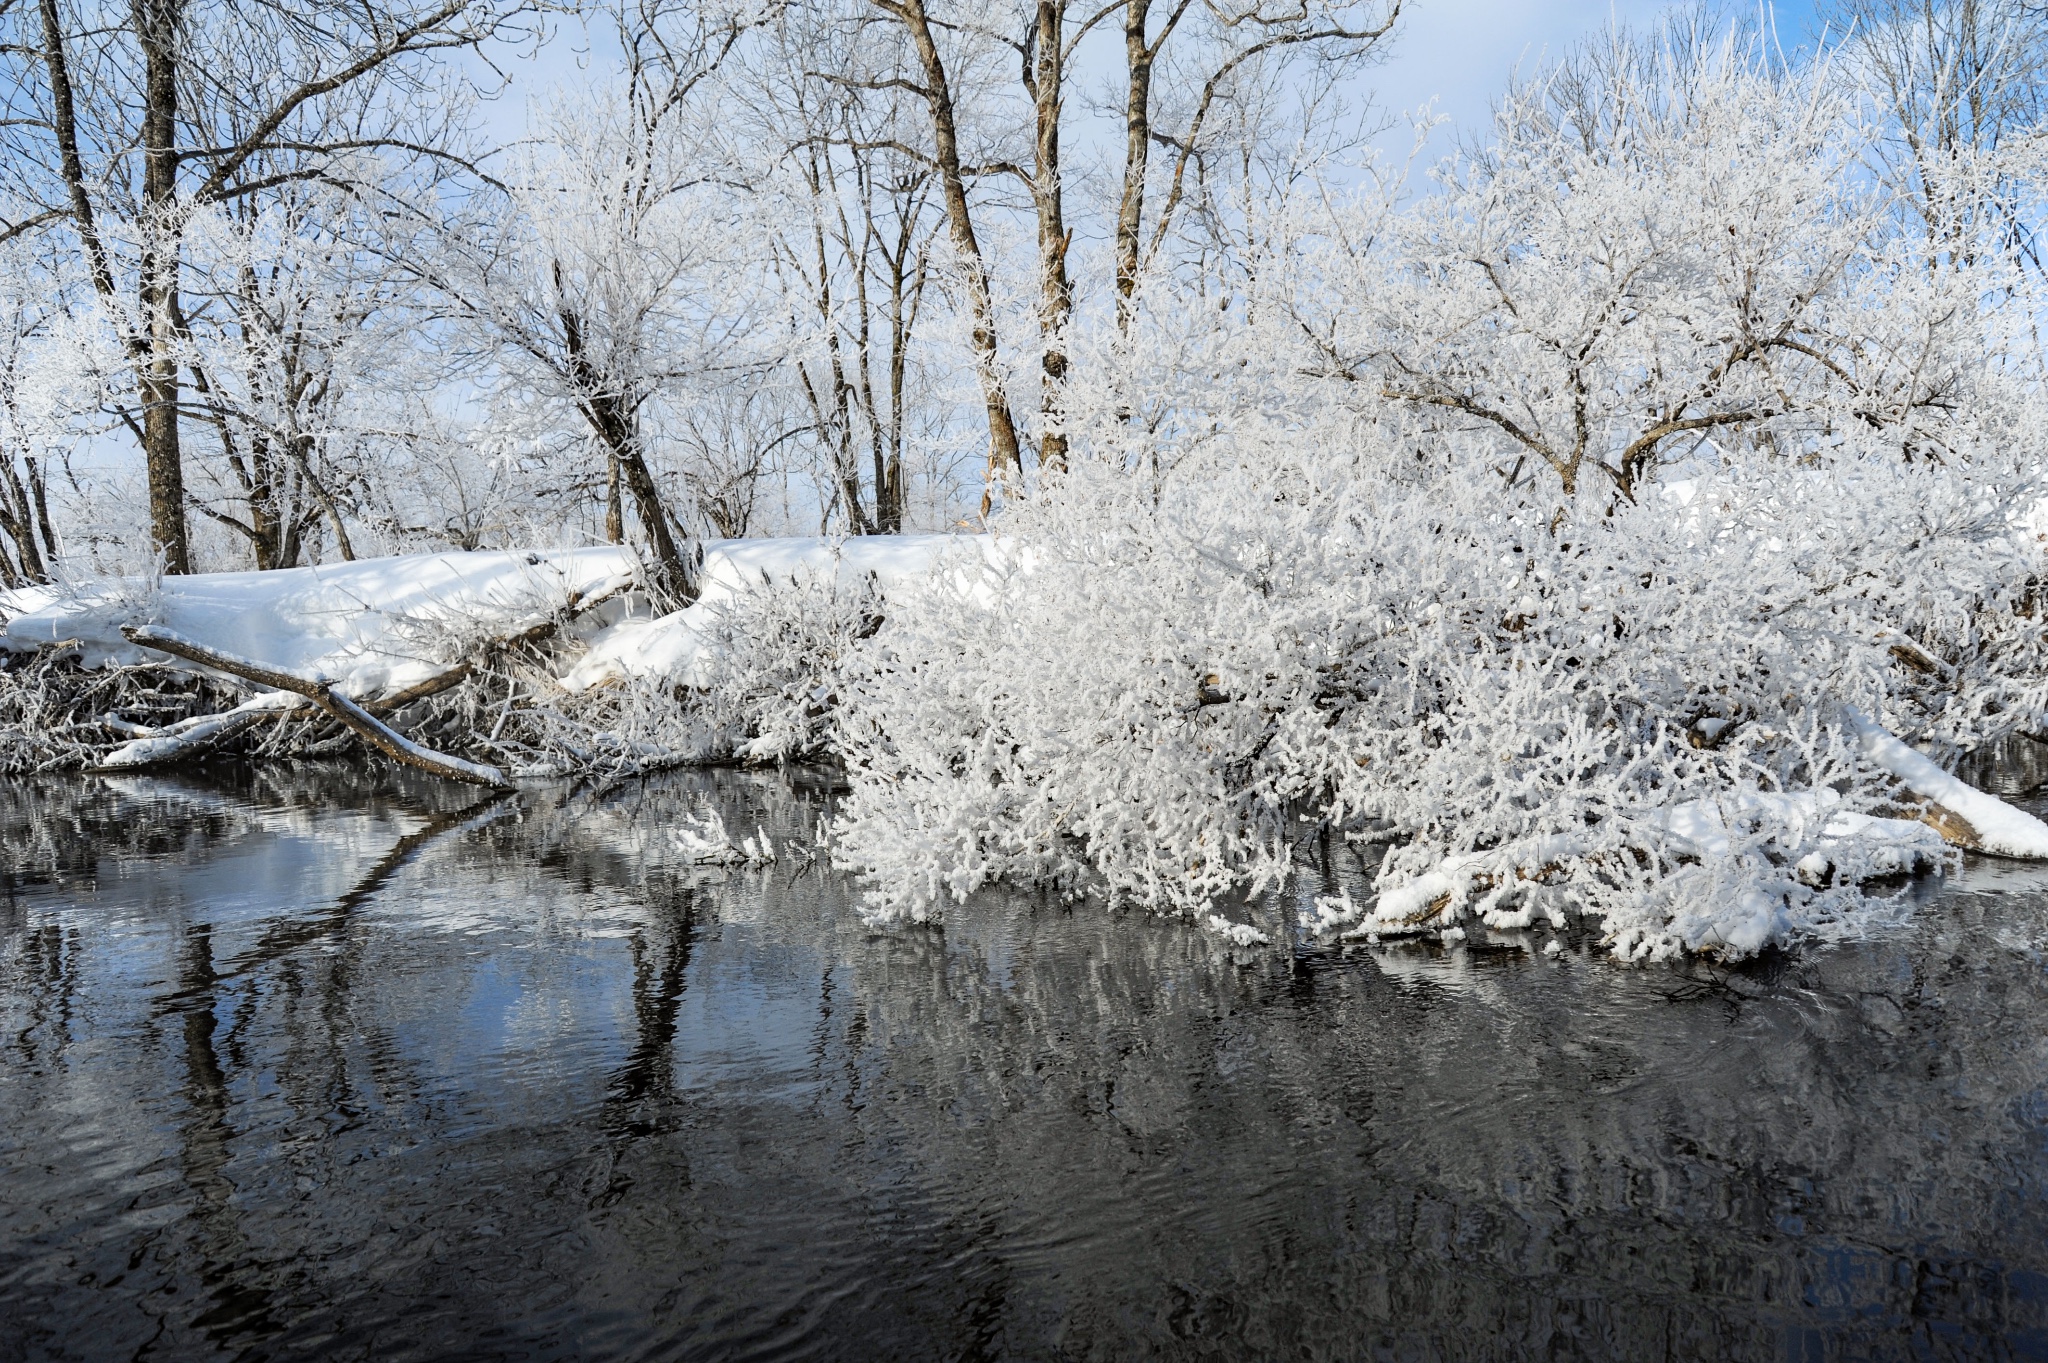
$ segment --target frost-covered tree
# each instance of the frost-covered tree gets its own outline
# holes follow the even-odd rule
[[[650,438],[659,404],[678,398],[689,382],[738,382],[763,367],[749,349],[754,311],[744,300],[753,283],[745,205],[735,202],[736,176],[719,134],[711,81],[749,26],[746,17],[658,6],[618,8],[607,20],[622,49],[621,68],[595,99],[561,98],[541,115],[532,142],[513,156],[502,181],[469,215],[449,225],[422,271],[458,324],[457,342],[493,373],[486,386],[519,398],[527,410],[579,425],[603,468],[609,539],[624,537],[624,496],[629,496],[661,591],[680,600],[695,597],[688,516],[660,484]]]
[[[50,505],[53,469],[79,433],[74,417],[96,405],[97,393],[89,358],[78,348],[78,335],[66,306],[68,291],[56,263],[33,253],[31,241],[20,238],[0,244],[0,537],[0,587],[49,582],[64,553]]]
[[[387,454],[415,438],[412,395],[430,379],[409,331],[421,313],[409,273],[398,267],[374,190],[374,170],[364,169],[344,187],[319,184],[285,186],[267,203],[240,203],[196,213],[186,228],[185,338],[178,358],[192,385],[185,404],[200,428],[189,448],[198,467],[193,505],[245,543],[258,570],[296,566],[324,538],[342,560],[356,557],[349,526],[361,503],[386,476]]]
[[[1709,948],[1740,955],[1787,934],[1852,932],[1874,909],[1860,882],[1930,855],[1932,833],[1871,818],[1911,807],[1866,716],[1948,755],[2041,723],[2048,682],[2037,618],[2040,393],[2000,360],[2016,279],[2012,254],[1987,240],[1967,278],[1923,269],[1923,248],[1856,165],[1870,128],[1822,73],[1785,71],[1739,40],[1619,39],[1506,101],[1490,147],[1447,166],[1442,192],[1403,204],[1376,194],[1328,213],[1322,188],[1274,206],[1243,295],[1218,309],[1199,285],[1124,342],[1131,379],[1172,394],[1142,428],[1098,402],[1067,480],[1006,514],[991,566],[964,565],[901,601],[849,665],[839,725],[854,785],[839,828],[841,861],[869,874],[878,915],[924,917],[993,878],[1012,877],[1198,915],[1289,877],[1292,842],[1309,828],[1397,845],[1377,866],[1379,900],[1326,899],[1309,920],[1399,930],[1475,917],[1502,927],[1591,912],[1625,955]],[[1199,347],[1179,333],[1206,310]]]
[[[447,110],[461,107],[436,80],[428,55],[505,37],[524,6],[478,0],[376,1],[312,7],[272,0],[207,3],[191,0],[36,0],[0,9],[0,184],[26,211],[3,230],[58,231],[72,243],[130,357],[130,390],[121,412],[146,462],[152,534],[169,571],[189,571],[183,445],[184,231],[194,211],[261,199],[278,186],[344,175],[349,160],[376,149],[434,162],[443,147]]]
[[[1343,239],[1370,247],[1317,256],[1341,283],[1302,319],[1334,373],[1362,380],[1385,398],[1490,426],[1507,458],[1502,477],[1544,470],[1571,496],[1594,474],[1618,497],[1632,501],[1657,466],[1708,439],[1797,457],[1855,427],[1890,432],[1905,457],[1938,457],[1947,423],[1965,404],[1970,371],[1987,360],[1973,291],[1987,283],[1980,275],[1930,276],[1913,241],[1889,230],[1886,190],[1861,173],[1879,131],[1824,69],[1785,70],[1760,43],[1692,35],[1686,44],[1622,37],[1511,92],[1490,145],[1445,167],[1442,190],[1396,218],[1343,223]]]
[[[1932,261],[1954,253],[1972,259],[1986,240],[2021,255],[2037,270],[2042,264],[2037,237],[2041,178],[2040,131],[2048,105],[2048,9],[2022,0],[1848,0],[1829,9],[1830,35],[1839,46],[1833,57],[1849,89],[1872,107],[1882,121],[1882,134],[1870,151],[1868,161],[1896,196],[1896,207],[1925,232]]]

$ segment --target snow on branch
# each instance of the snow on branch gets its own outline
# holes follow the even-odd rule
[[[498,768],[439,753],[416,743],[386,725],[340,691],[332,680],[324,677],[306,677],[218,650],[157,626],[129,626],[121,632],[130,641],[239,678],[247,682],[302,696],[389,757],[437,775],[495,789],[510,789],[513,785]]]
[[[1959,780],[1919,752],[1913,750],[1863,712],[1852,707],[1844,715],[1870,760],[1893,776],[1924,802],[1918,815],[1950,843],[1971,850],[2020,859],[2048,859],[2048,825],[2041,820]]]
[[[101,721],[114,731],[131,734],[131,740],[99,759],[97,766],[101,771],[160,765],[180,760],[223,742],[262,721],[309,706],[308,697],[291,691],[265,691],[224,712],[194,716],[157,729],[131,724],[110,714]]]

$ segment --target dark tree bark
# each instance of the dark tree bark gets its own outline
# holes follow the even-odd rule
[[[990,437],[988,462],[990,488],[1012,481],[1021,474],[1020,443],[1000,367],[998,339],[985,263],[974,226],[959,145],[957,109],[924,0],[872,0],[876,6],[899,21],[909,36],[924,82],[918,89],[928,110],[935,155],[951,237],[965,274],[966,301],[971,325],[970,344],[985,405]]]
[[[658,486],[644,458],[639,438],[638,403],[629,395],[620,393],[589,357],[584,345],[582,322],[571,310],[561,313],[563,336],[572,376],[580,388],[579,407],[633,500],[655,560],[655,588],[683,603],[695,601],[697,593],[694,571],[684,556]]]
[[[134,26],[145,64],[142,134],[144,245],[139,267],[142,323],[146,328],[147,352],[139,374],[143,439],[153,536],[166,573],[190,572],[179,411],[180,386],[175,317],[179,279],[177,180],[179,160],[177,106],[183,0],[133,0]]]

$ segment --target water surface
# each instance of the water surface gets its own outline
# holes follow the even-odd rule
[[[937,928],[874,934],[853,913],[858,887],[803,855],[830,796],[815,783],[728,773],[476,804],[473,792],[342,766],[0,785],[0,1358],[1911,1359],[2048,1357],[2048,870],[1975,862],[1958,882],[1920,885],[1910,920],[1867,941],[1781,955],[1735,971],[1618,968],[1575,945],[1556,960],[1514,937],[1457,948],[1322,949],[1294,941],[1246,951],[1175,923],[1013,893],[982,896]],[[684,864],[670,830],[704,806],[779,844],[775,867],[724,871]]]

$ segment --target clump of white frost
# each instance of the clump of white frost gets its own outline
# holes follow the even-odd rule
[[[1754,42],[1644,44],[1619,33],[1565,82],[1532,81],[1503,102],[1493,147],[1440,166],[1438,194],[1338,196],[1315,184],[1263,207],[1253,235],[1273,244],[1235,284],[1157,282],[1131,324],[1100,345],[1079,334],[1062,403],[1071,467],[1010,506],[999,527],[1004,552],[962,561],[845,655],[834,726],[852,787],[835,828],[835,858],[864,875],[877,921],[928,920],[987,882],[1006,878],[1208,920],[1216,903],[1286,882],[1300,820],[1391,835],[1372,896],[1318,899],[1310,928],[1383,933],[1598,919],[1607,946],[1631,960],[1851,934],[1898,911],[1883,882],[1954,855],[1909,814],[1933,799],[1998,851],[2048,852],[2048,832],[1945,775],[1955,757],[2048,717],[2040,434],[2048,414],[2027,336],[2038,282],[1990,238],[1962,256],[1915,233],[1858,159],[1883,133],[1850,88],[1820,68],[1791,70]]]
[[[1406,838],[1382,862],[1376,902],[1319,905],[1320,930],[1562,923],[1566,909],[1603,918],[1607,945],[1633,959],[1701,949],[1739,956],[1788,937],[1841,935],[1891,911],[1867,882],[1951,858],[1931,829],[1896,817],[1898,785],[1845,717],[1852,703],[1890,705],[1896,723],[1919,727],[1920,674],[1904,677],[1888,640],[1946,617],[1972,617],[1982,659],[2014,667],[2009,692],[2039,685],[2036,644],[1995,647],[2000,605],[1971,584],[2028,570],[1995,517],[1960,517],[1926,534],[1928,506],[1969,501],[1973,479],[2008,477],[1999,464],[1923,470],[1857,452],[1793,471],[1728,464],[1701,478],[1716,514],[1673,522],[1661,505],[1595,507],[1503,492],[1497,482],[1403,468],[1404,427],[1392,419],[1329,453],[1250,430],[1196,458],[1158,496],[1088,468],[1010,514],[1005,536],[1032,551],[1030,574],[995,567],[893,604],[888,625],[851,654],[837,729],[853,787],[836,830],[836,857],[867,875],[875,918],[924,920],[993,879],[1018,879],[1204,917],[1222,895],[1271,889],[1289,876],[1289,823],[1304,811],[1345,830],[1380,820]],[[1815,495],[1795,520],[1778,514],[1787,476]]]
[[[1271,944],[1268,935],[1254,926],[1233,921],[1220,915],[1211,914],[1203,920],[1206,927],[1237,946],[1249,947]]]

